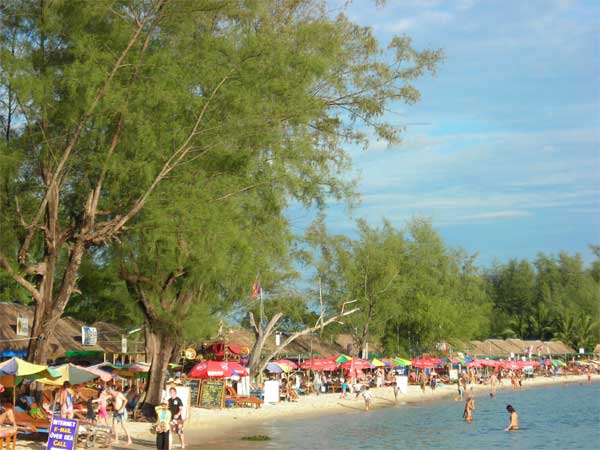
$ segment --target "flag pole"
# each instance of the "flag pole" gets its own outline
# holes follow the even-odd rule
[[[263,294],[262,285],[261,287],[259,283],[259,288],[260,308],[260,323],[261,331],[263,328],[264,308],[263,298]]]

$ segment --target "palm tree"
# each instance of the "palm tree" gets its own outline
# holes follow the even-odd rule
[[[556,324],[556,330],[554,333],[554,339],[562,341],[564,343],[573,347],[576,347],[577,333],[577,322],[574,317],[571,313],[565,311],[557,317]]]
[[[575,340],[576,348],[591,348],[597,340],[597,336],[594,336],[594,329],[597,324],[593,320],[591,316],[584,313],[579,316],[575,329]]]
[[[530,315],[528,320],[530,335],[543,341],[548,339],[552,334],[553,327],[552,326],[554,321],[551,309],[544,303],[540,303],[535,314]]]

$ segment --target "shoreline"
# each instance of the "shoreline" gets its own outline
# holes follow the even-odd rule
[[[242,408],[215,410],[192,408],[192,416],[186,423],[186,445],[194,445],[197,438],[201,437],[204,446],[219,442],[226,438],[231,442],[232,437],[238,438],[254,434],[251,429],[276,421],[300,420],[340,414],[349,415],[365,413],[363,399],[339,399],[339,393],[314,395],[300,398],[299,402],[283,402],[273,405],[264,405],[259,409]],[[371,411],[387,408],[417,406],[437,401],[454,399],[457,395],[456,385],[446,385],[433,391],[428,386],[424,395],[419,386],[411,385],[407,394],[398,394],[398,401],[395,401],[392,387],[370,389],[372,396]],[[579,383],[583,384],[587,383],[586,375],[573,375],[566,378],[540,377],[525,380],[521,390]],[[129,429],[136,440],[143,440],[146,445],[154,442],[154,436],[148,432],[149,423],[129,423],[136,426]],[[463,403],[469,395],[476,397],[488,394],[491,390],[489,385],[475,385],[472,392],[463,396]],[[497,391],[511,390],[511,383],[507,380],[503,385],[497,387]],[[592,382],[600,382],[600,377],[594,375]],[[178,444],[177,438],[174,443]]]
[[[297,402],[282,402],[272,405],[263,405],[260,409],[242,408],[226,408],[219,410],[192,408],[191,417],[185,423],[186,446],[197,448],[200,441],[203,448],[219,447],[223,442],[254,434],[253,429],[276,421],[300,420],[338,414],[350,415],[357,414],[364,414],[364,402],[361,396],[356,400],[350,396],[346,399],[339,399],[339,393],[304,396]],[[370,390],[372,394],[371,411],[387,408],[418,406],[432,402],[453,399],[457,396],[456,384],[439,386],[433,392],[428,386],[424,395],[419,386],[410,385],[407,394],[398,394],[398,402],[394,398],[392,387],[374,388]],[[128,427],[134,442],[132,446],[125,446],[122,437],[117,445],[113,444],[111,448],[124,449],[140,449],[155,445],[155,436],[149,432],[150,422],[128,422]],[[588,378],[584,375],[572,375],[565,378],[540,377],[525,380],[521,390],[544,387],[550,387],[577,383],[586,384]],[[18,438],[16,450],[45,449],[45,441],[30,441]],[[469,396],[477,397],[488,394],[491,390],[489,385],[474,385],[472,391],[463,396],[463,402]],[[503,385],[497,387],[497,391],[511,390],[511,385],[508,379]],[[600,381],[600,376],[594,375],[592,379],[593,384]],[[178,438],[174,438],[175,448],[179,448]]]

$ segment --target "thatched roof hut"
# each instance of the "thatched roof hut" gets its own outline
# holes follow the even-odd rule
[[[97,327],[99,335],[97,345],[81,345],[81,328],[83,323],[69,317],[64,317],[59,320],[54,332],[54,336],[50,340],[49,357],[52,361],[64,356],[68,352],[84,352],[95,351],[105,353],[120,352],[120,336],[122,332],[118,327],[100,322],[93,325]],[[34,313],[33,308],[17,303],[0,302],[0,354],[5,357],[25,355],[31,338],[31,329]],[[29,326],[28,336],[17,336],[17,318],[26,318]],[[107,332],[114,336],[109,339],[104,339],[103,333]],[[103,343],[103,340],[109,340],[115,343]]]
[[[343,351],[339,346],[322,341],[319,337],[307,335],[299,337],[284,349],[283,355],[296,355],[302,357],[327,357],[337,355]],[[227,331],[224,338],[214,338],[213,341],[219,341],[244,346],[251,349],[255,341],[254,334],[248,330],[243,328],[234,328]],[[264,347],[263,354],[273,351],[276,347],[275,342],[275,336],[271,335],[267,340]],[[286,338],[285,334],[282,339]]]
[[[491,356],[508,357],[512,354],[517,355],[525,355],[529,353],[536,354],[540,348],[539,353],[544,354],[550,354],[554,355],[576,353],[573,349],[567,345],[559,341],[554,341],[544,342],[537,340],[532,340],[526,341],[518,339],[508,339],[504,340],[498,339],[488,339],[484,341],[471,341],[465,346],[465,350],[469,355],[476,356]]]

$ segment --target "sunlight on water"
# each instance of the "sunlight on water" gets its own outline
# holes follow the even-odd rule
[[[547,388],[538,388],[514,392],[509,391],[499,392],[496,398],[492,399],[486,396],[477,396],[473,423],[467,424],[462,419],[464,403],[448,400],[401,406],[364,413],[325,416],[318,418],[297,420],[291,419],[276,421],[253,429],[251,433],[269,435],[273,440],[264,442],[243,442],[233,433],[226,442],[211,442],[209,447],[200,444],[197,448],[230,448],[259,450],[276,449],[320,449],[343,450],[374,449],[597,449],[600,441],[600,383],[589,385],[564,385]],[[521,431],[515,432],[502,431],[508,422],[508,415],[504,409],[508,403],[513,404],[520,416]]]

